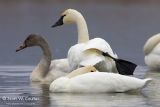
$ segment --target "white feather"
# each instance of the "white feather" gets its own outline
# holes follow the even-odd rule
[[[145,61],[146,65],[147,65],[152,69],[160,69],[160,33],[158,34],[157,34],[148,39],[145,44],[144,47],[145,59],[144,57]]]
[[[50,83],[56,79],[69,73],[70,72],[70,68],[68,62],[68,60],[66,59],[55,59],[57,60],[52,60],[50,67],[50,69],[48,73],[45,77],[44,80],[41,81],[46,84],[47,82],[47,84]]]
[[[50,91],[53,92],[64,92],[81,93],[92,93],[109,92],[123,92],[140,89],[147,85],[151,80],[150,78],[146,79],[140,79],[133,77],[126,76],[118,74],[113,73],[101,72],[90,72],[92,73],[88,73],[76,76],[77,77],[69,78],[65,77],[61,77],[52,82],[50,86]]]
[[[73,9],[67,9],[61,14],[64,15],[63,19],[63,23],[66,24],[75,23],[77,24],[78,34],[78,44],[73,45],[69,50],[68,53],[68,58],[69,64],[71,68],[71,70],[75,70],[76,69],[80,66],[88,65],[92,65],[96,64],[96,68],[101,68],[98,70],[103,71],[108,71],[115,72],[116,68],[115,67],[115,62],[109,58],[108,59],[103,57],[101,53],[99,56],[95,56],[95,60],[93,57],[95,55],[93,51],[92,54],[87,54],[89,55],[84,54],[84,52],[85,50],[96,49],[102,52],[107,52],[113,57],[117,58],[117,55],[113,53],[113,52],[110,46],[104,39],[100,38],[96,38],[89,40],[89,37],[87,25],[85,20],[81,13]],[[101,63],[100,65],[98,64]],[[109,64],[109,68],[108,66]]]

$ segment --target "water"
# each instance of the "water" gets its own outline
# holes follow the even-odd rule
[[[72,107],[136,107],[134,106],[143,107],[159,107],[160,105],[159,101],[160,97],[160,84],[159,86],[160,80],[160,73],[155,71],[152,71],[148,70],[148,68],[144,66],[140,66],[136,69],[135,74],[136,77],[141,78],[149,77],[154,78],[154,81],[152,82],[146,87],[140,91],[124,93],[113,93],[81,94],[59,93],[50,93],[48,89],[48,85],[43,85],[36,83],[29,82],[29,76],[34,66],[0,66],[0,106],[7,107],[13,106],[13,105],[17,107],[29,106],[40,107],[65,107],[63,106]]]
[[[160,107],[159,98],[160,100],[160,77],[160,73],[157,71],[150,71],[144,64],[143,46],[146,40],[153,35],[160,32],[160,24],[158,23],[160,18],[160,2],[156,0],[143,0],[139,1],[133,0],[118,0],[120,1],[112,0],[107,0],[71,1],[70,2],[51,0],[0,0],[0,49],[0,107],[8,107],[12,106],[19,107],[25,106],[44,107],[62,107],[66,106],[71,107],[133,107],[137,106],[144,107]],[[63,58],[67,56],[67,52],[70,46],[71,46],[77,42],[77,31],[75,25],[67,25],[53,29],[49,27],[57,20],[61,12],[68,8],[73,8],[82,12],[87,22],[90,34],[90,38],[101,37],[108,41],[113,49],[118,55],[121,58],[129,60],[141,65],[136,69],[135,76],[139,78],[151,77],[155,80],[140,92],[125,93],[85,94],[60,94],[49,93],[48,86],[29,82],[29,76],[32,70],[39,60],[41,56],[41,50],[36,48],[32,48],[16,53],[15,50],[30,33],[37,33],[42,35],[47,39],[53,54],[53,58]]]

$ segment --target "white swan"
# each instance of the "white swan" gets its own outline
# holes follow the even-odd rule
[[[145,44],[144,47],[145,61],[146,65],[147,65],[152,69],[160,69],[160,33],[158,34],[157,34],[148,39]]]
[[[89,40],[89,37],[87,25],[85,20],[81,13],[73,9],[67,9],[62,13],[60,18],[52,27],[60,26],[61,25],[65,24],[76,23],[78,31],[78,44],[75,45],[70,48],[68,52],[68,58],[69,64],[72,70],[74,70],[81,66],[94,65],[100,71],[117,72],[116,66],[115,65],[115,61],[112,59],[115,58],[117,58],[117,55],[113,53],[113,52],[110,46],[104,39],[100,38],[96,38]],[[118,72],[124,74],[129,75],[133,74],[133,72],[136,66],[133,63],[126,64],[129,65],[131,66],[132,64],[135,66],[130,69],[131,70],[126,69],[127,73],[129,70],[129,74],[127,74],[121,71],[119,71],[123,68],[120,66],[120,69],[118,69]],[[103,53],[107,53],[110,55],[108,56],[104,57],[102,54]],[[100,53],[98,54],[93,51],[95,49],[100,51]],[[87,53],[83,53],[86,49],[87,51]],[[122,67],[124,65],[123,63]],[[112,57],[108,57],[110,56]],[[127,68],[129,68],[128,66]]]
[[[96,72],[96,70],[94,67],[90,66],[85,66],[87,67],[80,68],[71,72],[72,73],[74,72],[74,76],[66,75],[68,76],[61,77],[57,79],[50,84],[50,91],[53,92],[64,92],[81,93],[92,93],[109,92],[124,92],[128,91],[135,90],[142,88],[148,84],[152,79],[149,78],[145,79],[139,79],[134,77],[126,76],[114,73],[102,72]],[[78,73],[79,74],[75,75],[77,71]],[[81,75],[80,72],[83,71],[83,72]],[[84,71],[85,69],[85,73]]]
[[[52,56],[48,44],[41,36],[34,34],[30,34],[26,39],[23,44],[23,45],[19,47],[16,51],[19,51],[25,48],[29,47],[38,46],[42,49],[43,53],[43,54],[42,58],[39,63],[32,72],[30,76],[30,80],[33,81],[41,82],[47,84],[51,83],[54,80],[59,77],[67,74],[70,70],[69,66],[68,61],[67,59],[60,59],[51,61]]]

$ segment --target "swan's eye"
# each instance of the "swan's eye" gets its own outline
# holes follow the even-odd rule
[[[34,38],[30,36],[24,41],[24,43],[27,47],[28,46],[33,42],[32,39]]]
[[[67,15],[62,15],[60,19],[63,21],[63,18]]]
[[[31,40],[29,39],[31,38],[27,38],[27,41]]]
[[[31,37],[29,37],[25,40],[28,41],[29,41],[33,38]]]

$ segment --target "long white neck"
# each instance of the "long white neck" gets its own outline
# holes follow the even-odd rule
[[[89,41],[89,35],[87,26],[86,22],[84,18],[81,14],[78,14],[77,17],[76,21],[78,33],[78,43],[81,43]]]
[[[158,34],[157,34],[153,36],[149,39],[147,41],[144,46],[144,51],[145,55],[148,55],[156,46],[157,45],[160,43],[160,33]]]
[[[47,43],[46,42],[42,42],[39,46],[40,46],[43,52],[43,54],[41,59],[34,71],[31,73],[33,74],[31,78],[36,78],[38,77],[36,76],[40,76],[38,78],[42,79],[44,79],[44,77],[48,74],[51,62],[52,56],[51,57],[51,52]]]

